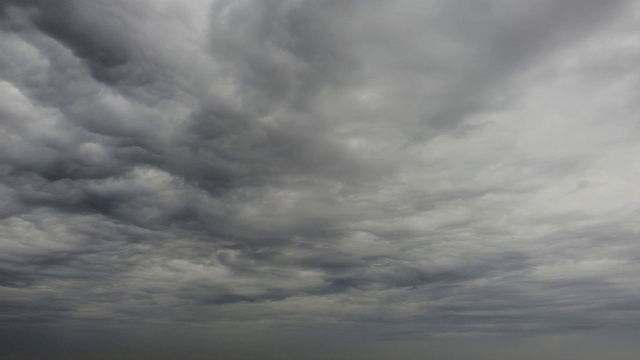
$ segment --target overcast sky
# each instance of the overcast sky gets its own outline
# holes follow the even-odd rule
[[[640,351],[640,209],[640,1],[606,0],[0,0],[0,356],[4,359],[374,359],[638,359]]]

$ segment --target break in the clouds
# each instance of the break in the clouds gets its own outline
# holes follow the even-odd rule
[[[2,356],[23,359],[81,358],[354,359],[537,359],[638,358],[632,336],[640,331],[640,194],[637,183],[640,178],[640,3],[631,1],[567,0],[400,0],[193,0],[6,0],[0,1],[0,343]]]

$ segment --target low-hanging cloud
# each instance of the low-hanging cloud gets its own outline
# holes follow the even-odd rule
[[[395,349],[396,341],[443,343],[494,334],[513,337],[514,351],[530,352],[531,344],[517,342],[527,338],[638,331],[637,278],[640,268],[637,177],[640,166],[633,156],[639,149],[637,119],[639,3],[628,1],[362,1],[248,0],[146,1],[4,0],[0,6],[0,335],[6,339],[7,356],[111,353],[124,358],[142,352],[170,358],[179,347],[202,348],[223,358],[256,358],[242,343],[269,350],[269,344],[287,344],[264,356],[314,358],[387,358],[395,351],[410,359],[422,351],[445,358],[439,347]],[[194,329],[204,328],[220,340],[215,351]],[[373,342],[388,343],[387,352],[366,350]],[[331,356],[322,342],[339,344]]]

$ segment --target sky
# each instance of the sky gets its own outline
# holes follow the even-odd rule
[[[591,0],[0,0],[0,357],[4,359],[227,359],[376,360],[637,359],[640,354],[640,187],[640,1]]]

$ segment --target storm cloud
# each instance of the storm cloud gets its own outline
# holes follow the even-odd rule
[[[95,358],[268,359],[540,359],[636,358],[640,350],[632,340],[640,329],[639,161],[640,4],[636,1],[366,0],[139,0],[0,0],[0,357],[20,359]]]

